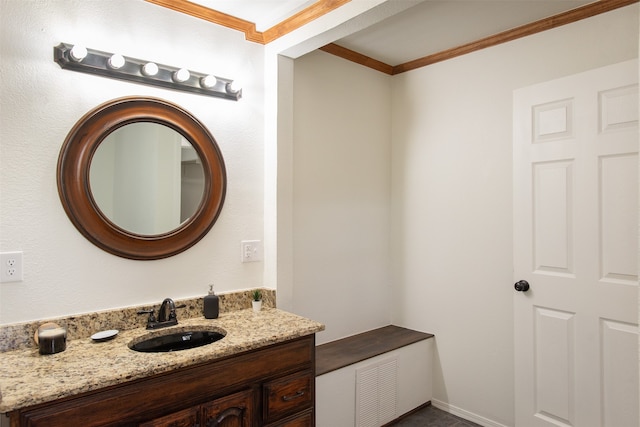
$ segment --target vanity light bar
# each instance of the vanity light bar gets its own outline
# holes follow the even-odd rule
[[[100,51],[66,43],[62,43],[54,48],[54,61],[59,64],[61,68],[118,79],[210,96],[218,97],[238,101],[242,96],[242,89],[236,89],[232,86],[233,80],[176,67],[156,63],[148,61]]]

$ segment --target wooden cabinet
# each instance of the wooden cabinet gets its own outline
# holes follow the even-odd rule
[[[311,427],[315,425],[314,414],[312,410],[305,411],[307,412],[300,413],[288,418],[269,425],[266,427]]]
[[[313,404],[312,385],[315,381],[315,377],[311,371],[305,371],[284,377],[268,382],[263,385],[263,420],[267,423],[284,417],[309,407]]]
[[[62,427],[75,426],[92,427],[115,426],[166,427],[250,427],[256,426],[303,427],[315,425],[315,335],[308,336],[200,364],[106,388],[18,410],[11,413],[11,427]]]
[[[201,411],[199,407],[193,407],[170,414],[156,419],[141,423],[139,427],[193,427],[199,425],[200,415]]]
[[[210,403],[203,405],[201,426],[206,427],[251,427],[255,425],[254,412],[254,408],[255,394],[252,389],[218,399]]]
[[[158,418],[140,424],[139,427],[248,427],[253,426],[255,422],[254,415],[254,408],[255,394],[253,390],[246,390],[241,392],[232,394],[205,404],[183,410]]]

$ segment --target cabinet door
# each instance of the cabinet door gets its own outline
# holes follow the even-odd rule
[[[250,389],[227,396],[202,405],[202,427],[250,427],[254,425],[255,415],[255,392]]]
[[[193,407],[170,414],[166,416],[154,419],[140,424],[139,427],[194,427],[198,426],[199,407]]]

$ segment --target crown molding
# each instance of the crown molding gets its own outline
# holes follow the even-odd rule
[[[511,41],[591,17],[639,2],[640,0],[599,0],[592,3],[493,35],[481,39],[397,65],[393,66],[333,43],[319,48],[328,53],[390,75],[394,75],[402,73]],[[225,27],[244,32],[246,40],[262,44],[267,44],[309,23],[347,3],[352,0],[320,0],[289,18],[263,32],[257,31],[254,23],[184,0],[145,0],[148,2],[199,18]]]
[[[206,7],[186,0],[145,0],[148,2],[160,6],[239,31],[244,32],[246,40],[262,44],[267,44],[309,23],[351,1],[352,0],[319,0],[308,7],[263,32],[256,31],[256,24]]]
[[[640,0],[600,0],[595,2],[527,24],[472,42],[394,66],[392,74],[398,74],[450,59],[473,52],[528,36],[578,21],[633,4]]]
[[[367,56],[360,53],[341,46],[334,43],[331,43],[319,48],[321,50],[334,55],[350,61],[373,69],[389,75],[393,75],[394,67],[390,65]]]
[[[301,27],[350,2],[352,0],[320,0],[287,19],[268,29],[263,34],[264,39],[262,43],[267,44]]]

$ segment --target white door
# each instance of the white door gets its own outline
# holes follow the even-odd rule
[[[516,426],[634,427],[639,426],[638,290],[638,62],[634,60],[517,90],[514,95],[514,282],[525,280],[531,287],[526,291],[514,291]]]

